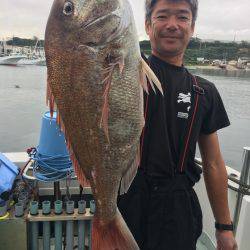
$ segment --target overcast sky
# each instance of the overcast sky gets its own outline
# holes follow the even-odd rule
[[[249,17],[250,13],[250,0],[200,0],[198,19],[196,25],[196,29],[195,36],[204,39],[233,40],[235,36],[237,41],[246,40],[250,41],[250,21]],[[17,36],[25,38],[32,38],[33,36],[37,36],[42,39],[44,38],[44,32],[46,23],[53,0],[1,0],[0,15],[0,39],[8,37]],[[131,2],[133,9],[140,39],[147,38],[144,29],[144,0],[128,0]]]

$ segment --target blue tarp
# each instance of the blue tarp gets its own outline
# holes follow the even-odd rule
[[[1,195],[5,192],[9,192],[12,188],[14,181],[16,177],[19,173],[19,168],[1,153],[0,154],[0,195]]]

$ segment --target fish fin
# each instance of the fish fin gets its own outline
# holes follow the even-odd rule
[[[98,219],[98,217],[94,217],[93,221],[92,232],[92,249],[95,250],[139,250],[139,248],[136,242],[128,228],[125,222],[118,209],[117,208],[117,212],[114,218],[107,224],[103,225]]]
[[[155,92],[156,92],[155,87],[159,90],[162,95],[164,95],[161,83],[155,74],[149,66],[144,60],[145,59],[141,58],[140,63],[140,81],[142,86],[144,90],[148,93],[147,88],[147,80],[145,83],[145,75],[151,87],[154,91]]]
[[[138,167],[140,164],[140,146],[138,146],[137,151],[137,153],[135,158],[132,163],[127,170],[123,176],[121,180],[119,194],[122,195],[127,192],[132,183],[133,180],[136,175]]]
[[[139,67],[139,82],[143,89],[148,95],[149,93],[148,84],[148,80],[146,75],[143,70],[142,63],[140,62],[138,69]]]
[[[46,96],[47,101],[47,105],[49,105],[51,118],[53,117],[53,114],[55,110],[56,107],[57,111],[57,116],[56,121],[60,129],[64,134],[66,142],[67,147],[69,152],[70,158],[79,182],[83,187],[86,186],[90,186],[89,182],[85,176],[85,175],[82,169],[79,164],[77,159],[73,151],[72,145],[70,142],[70,140],[66,130],[65,127],[64,123],[61,116],[60,112],[56,106],[55,99],[53,95],[50,87],[48,83],[47,90],[47,98]]]
[[[74,166],[75,173],[77,177],[78,181],[82,187],[89,187],[90,185],[90,183],[86,177],[84,173],[82,168],[80,166],[76,157],[74,153],[71,153],[70,156],[72,162],[73,168]],[[66,144],[71,144],[69,143],[68,143]],[[69,147],[68,145],[67,147]]]
[[[81,168],[76,156],[73,150],[72,145],[70,141],[69,137],[66,130],[59,110],[57,110],[57,123],[64,134],[65,135],[66,145],[68,149],[71,161],[73,166],[78,180],[82,187],[90,186],[90,184],[84,173],[82,168]]]
[[[105,135],[107,139],[108,143],[110,143],[108,126],[109,110],[109,93],[110,91],[112,78],[113,68],[111,68],[104,80],[103,82],[105,87],[103,97],[103,103],[102,114],[100,124],[100,128],[103,128]]]
[[[119,70],[120,68],[120,74],[122,74],[124,70],[125,65],[124,58],[122,55],[118,60]]]
[[[49,82],[48,81],[47,86],[46,101],[48,107],[49,105],[49,107],[51,118],[53,117],[53,114],[55,110],[55,99],[52,93],[52,91],[50,87]]]
[[[103,83],[104,87],[103,102],[102,114],[100,124],[100,128],[103,128],[105,134],[108,141],[108,143],[110,143],[108,126],[109,110],[109,94],[112,82],[112,76],[116,66],[118,65],[120,72],[120,74],[122,74],[124,69],[124,58],[123,56],[119,56],[112,62],[109,63],[107,68],[105,69],[103,69],[104,78]]]

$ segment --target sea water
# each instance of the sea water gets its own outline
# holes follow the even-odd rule
[[[47,79],[46,67],[42,66],[20,66],[16,67],[10,66],[0,66],[0,152],[22,152],[31,147],[37,146],[39,139],[40,129],[42,116],[48,109],[45,102],[46,98],[46,85]],[[242,162],[243,146],[250,146],[250,71],[203,70],[199,69],[191,72],[207,79],[215,84],[221,95],[231,122],[231,126],[218,131],[222,154],[225,160],[226,164],[238,170],[242,168]]]

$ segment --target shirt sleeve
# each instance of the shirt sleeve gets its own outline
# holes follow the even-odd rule
[[[204,117],[202,124],[201,131],[202,134],[211,134],[215,132],[220,129],[221,129],[230,125],[230,122],[221,97],[217,89],[214,84],[211,84],[208,92],[209,100],[208,110]]]

